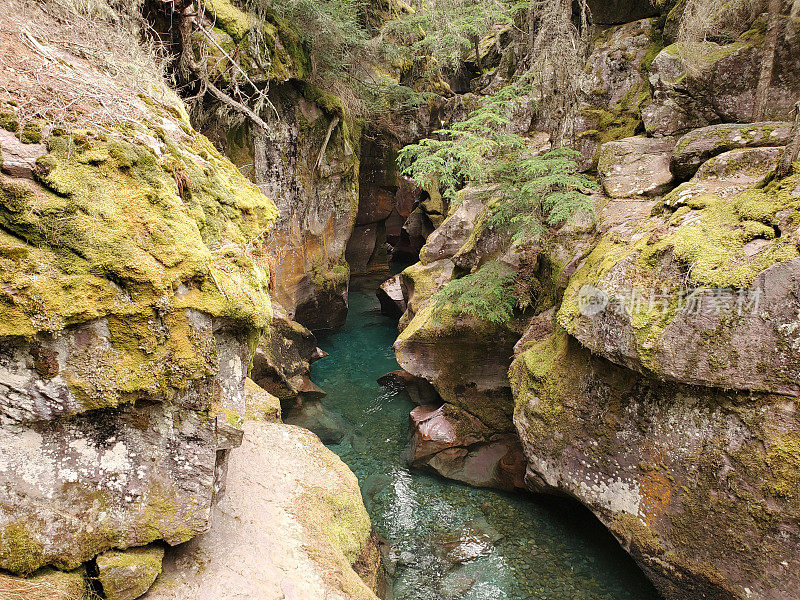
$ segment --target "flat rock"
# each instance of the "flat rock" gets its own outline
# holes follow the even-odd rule
[[[217,600],[230,597],[240,600],[284,599],[289,600],[377,600],[376,596],[351,567],[359,560],[374,572],[377,568],[376,553],[370,553],[371,527],[355,477],[338,457],[324,447],[316,436],[300,428],[279,424],[246,422],[243,446],[231,455],[226,493],[214,509],[214,526],[209,532],[179,547],[168,550],[164,560],[164,571],[144,597],[145,600]]]
[[[748,124],[719,124],[692,130],[679,139],[670,162],[670,167],[677,180],[686,180],[693,176],[704,162],[717,155],[737,148],[771,146],[784,146],[788,143],[792,124],[788,122],[761,122]]]
[[[673,176],[670,170],[670,160],[675,143],[673,138],[655,138],[633,137],[604,144],[600,149],[598,169],[605,193],[614,198],[623,198],[640,195],[649,196],[656,196],[666,193],[670,188]]]
[[[85,569],[83,567],[74,571],[66,572],[49,569],[43,569],[27,578],[15,577],[0,573],[0,597],[4,600],[86,600],[87,589]]]

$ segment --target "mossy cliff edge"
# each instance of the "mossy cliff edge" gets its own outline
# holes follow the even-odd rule
[[[150,544],[181,545],[211,528],[213,510],[224,494],[229,456],[242,443],[244,418],[280,414],[279,401],[247,380],[254,351],[274,320],[270,293],[276,285],[270,237],[279,218],[276,204],[194,127],[181,100],[155,75],[138,67],[150,59],[138,54],[116,56],[118,71],[110,75],[84,55],[49,41],[48,32],[60,25],[38,6],[21,0],[0,10],[0,24],[14,34],[0,42],[4,52],[34,64],[42,81],[19,75],[3,81],[0,180],[0,493],[0,571],[0,596],[9,588],[37,596],[43,584],[76,600],[87,595],[85,563],[106,580],[105,598],[143,593],[161,570],[161,558],[140,560],[141,552],[125,550]],[[319,551],[340,552],[331,564],[309,560],[315,578],[324,569],[345,582],[324,583],[324,593],[346,585],[353,597],[375,598],[350,567],[359,560],[374,584],[379,561],[370,526],[351,473],[342,464],[321,466],[340,477],[330,485],[331,507],[323,507],[314,525],[340,532]],[[79,15],[88,19],[87,44],[111,39],[125,15]],[[27,108],[64,104],[61,94],[79,94],[66,114],[30,120]],[[274,536],[300,538],[296,526],[287,522]],[[36,54],[18,40],[25,29],[39,45]],[[319,121],[314,140],[319,143],[329,125]],[[247,482],[237,481],[242,497],[252,493]],[[334,266],[331,286],[346,279]],[[347,224],[355,211],[349,204],[342,209]],[[64,76],[72,79],[68,91],[58,85]],[[50,566],[71,573],[51,577]],[[338,484],[348,504],[339,507]],[[257,443],[277,443],[277,438],[258,438]],[[358,171],[353,158],[343,168]],[[226,31],[236,25],[219,18]],[[268,446],[252,452],[271,453]]]

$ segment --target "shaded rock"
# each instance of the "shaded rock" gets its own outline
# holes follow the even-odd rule
[[[644,19],[608,29],[599,33],[593,38],[592,47],[585,70],[580,79],[582,101],[575,119],[576,149],[582,153],[581,168],[587,170],[597,165],[599,147],[606,142],[632,137],[642,127],[641,108],[650,98],[649,85],[645,77],[645,63],[652,55],[654,46],[653,35],[655,23],[654,19]]]
[[[675,143],[674,139],[668,138],[660,139],[640,137],[633,137],[618,141],[606,143],[600,149],[598,169],[605,193],[614,198],[622,198],[639,195],[652,196],[661,195],[669,191],[673,176],[670,170],[670,160]]]
[[[381,313],[392,318],[400,318],[406,310],[407,307],[401,284],[401,275],[398,274],[381,284],[376,293],[381,305]]]
[[[285,423],[301,427],[310,431],[317,435],[324,444],[329,445],[340,444],[350,428],[347,423],[340,415],[324,406],[321,401],[311,400],[294,406],[285,412],[283,419]]]
[[[375,583],[379,567],[379,554],[371,534],[371,524],[363,505],[356,478],[335,455],[324,447],[312,433],[288,425],[246,422],[243,447],[231,455],[227,494],[214,509],[214,527],[207,533],[180,547],[168,550],[164,560],[164,571],[144,598],[148,600],[216,600],[229,597],[232,590],[243,600],[284,597],[288,600],[328,599],[333,600],[377,600],[370,587]],[[352,569],[358,564],[359,574]]]
[[[310,389],[306,382],[310,371],[310,364],[314,359],[317,349],[317,341],[313,333],[298,323],[290,320],[277,305],[269,328],[261,338],[253,358],[249,377],[259,386],[284,402],[296,399]]]
[[[419,204],[423,196],[423,191],[412,178],[405,176],[401,176],[400,183],[395,198],[395,206],[399,215],[405,219],[409,218],[413,211]]]
[[[649,78],[653,93],[653,101],[643,109],[642,114],[648,133],[655,135],[670,135],[721,122],[732,123],[746,123],[752,120],[755,93],[763,56],[763,34],[759,34],[757,23],[754,30],[745,33],[735,43],[720,45],[710,42],[682,49],[675,45],[669,46],[660,52],[651,65]],[[779,36],[772,83],[768,96],[767,118],[771,120],[789,120],[800,89],[800,46],[797,42],[800,29],[790,18],[781,24],[785,35]]]
[[[430,382],[423,378],[414,376],[403,370],[398,370],[387,374],[378,379],[378,385],[403,389],[408,393],[410,400],[418,405],[431,404],[440,404],[441,400],[437,392]]]
[[[355,227],[348,243],[345,256],[352,273],[357,274],[363,274],[368,272],[371,260],[376,250],[376,246],[378,241],[379,225],[375,223]]]
[[[478,217],[484,210],[488,199],[486,190],[469,189],[460,191],[460,204],[428,238],[419,254],[421,263],[426,264],[447,258],[452,258],[470,238],[478,221]]]
[[[109,551],[98,556],[96,560],[98,579],[102,587],[105,600],[134,600],[144,594],[151,586],[162,570],[162,560],[164,556],[164,547],[157,545],[153,545],[148,547]]]
[[[43,569],[27,578],[15,577],[0,573],[0,598],[7,600],[85,600],[87,595],[86,573],[84,567],[70,573],[51,569]]]
[[[343,273],[346,247],[352,233],[359,204],[359,138],[353,138],[354,128],[340,121],[333,130],[320,168],[315,167],[331,122],[341,117],[335,110],[319,105],[319,91],[301,82],[293,80],[285,83],[274,81],[269,85],[270,98],[278,113],[271,111],[264,117],[270,125],[269,134],[247,122],[233,130],[215,119],[204,131],[259,187],[269,197],[275,199],[280,215],[267,249],[271,258],[271,277],[274,299],[286,310],[288,317],[313,330],[340,328],[346,317],[347,276]]]
[[[515,420],[528,462],[527,480],[530,490],[571,495],[590,508],[638,563],[665,598],[795,599],[800,588],[797,547],[800,540],[800,501],[797,459],[787,459],[786,449],[798,445],[800,410],[797,400],[791,398],[662,383],[627,370],[588,352],[563,332],[545,338],[525,351],[512,365],[511,374],[517,406]]]
[[[32,179],[37,159],[47,154],[47,150],[44,144],[23,144],[13,133],[0,128],[0,168],[3,173],[12,177]]]
[[[449,404],[439,406],[421,405],[410,412],[411,439],[408,451],[408,460],[410,465],[417,468],[428,468],[450,479],[461,481],[474,486],[511,490],[524,488],[525,461],[520,444],[515,435],[499,435],[489,429],[474,416]]]
[[[670,167],[677,180],[686,180],[693,176],[704,162],[717,155],[737,148],[771,146],[785,146],[788,142],[792,124],[788,122],[765,122],[746,124],[722,124],[705,127],[691,131],[679,139],[670,162]]]
[[[424,245],[427,239],[436,228],[427,214],[421,207],[417,207],[413,211],[403,226],[402,230],[401,243],[395,250],[406,255],[418,256],[420,250]]]
[[[588,4],[591,12],[592,22],[598,25],[616,25],[658,15],[658,9],[648,0],[589,0]]]

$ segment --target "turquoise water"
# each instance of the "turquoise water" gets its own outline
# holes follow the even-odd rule
[[[627,555],[585,509],[564,501],[475,489],[407,468],[402,457],[408,434],[408,414],[413,406],[405,393],[377,386],[376,378],[398,368],[392,349],[397,323],[381,315],[374,293],[375,281],[355,281],[350,296],[350,310],[345,328],[319,339],[320,346],[331,355],[314,364],[312,379],[328,393],[324,405],[344,418],[347,432],[341,444],[330,446],[357,475],[365,502],[377,532],[392,545],[390,567],[396,600],[523,600],[655,600],[659,597]]]

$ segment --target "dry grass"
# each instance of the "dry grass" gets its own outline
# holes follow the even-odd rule
[[[679,34],[679,41],[686,43],[712,41],[724,43],[734,41],[738,36],[749,28],[755,20],[766,8],[765,0],[689,0],[682,19]]]
[[[69,128],[134,120],[143,116],[145,108],[139,97],[142,93],[152,95],[153,87],[164,86],[164,62],[153,49],[140,44],[142,23],[138,13],[137,1],[130,1],[121,8],[107,0],[4,0],[0,5],[0,111],[7,112],[11,107],[22,125],[29,121],[40,120],[46,125]]]
[[[27,579],[23,579],[0,574],[0,600],[92,600],[93,593],[87,591],[86,585],[76,578],[68,583],[55,583],[56,579],[49,581],[53,573]]]

